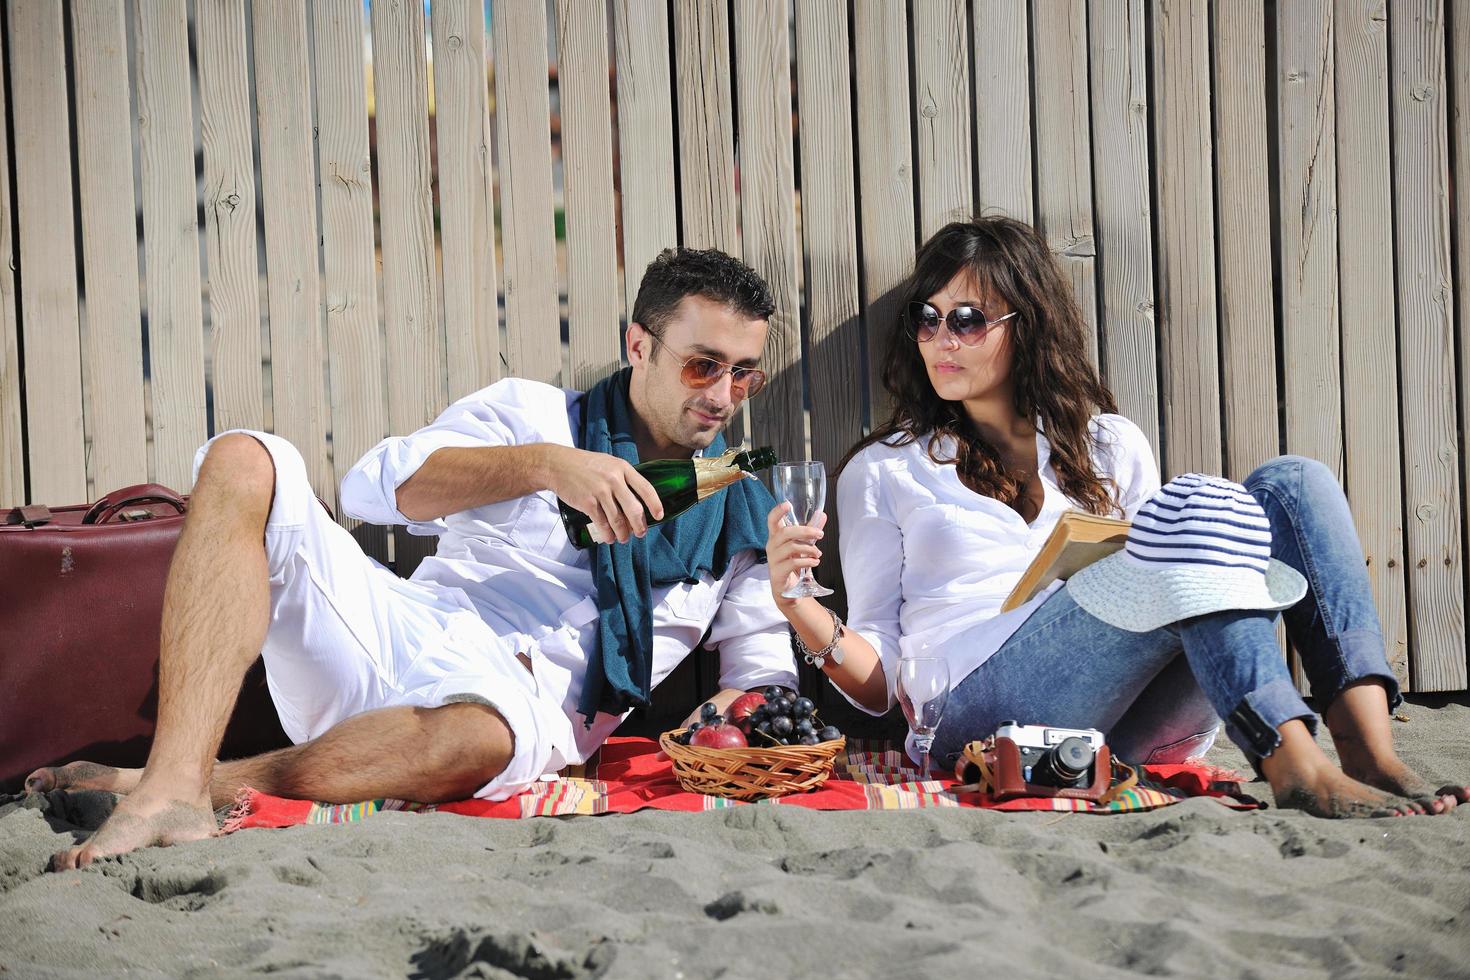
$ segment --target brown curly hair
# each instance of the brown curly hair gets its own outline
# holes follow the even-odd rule
[[[965,269],[1009,303],[1018,316],[1008,321],[1013,351],[1011,374],[1015,410],[1024,419],[1038,419],[1051,447],[1051,461],[1064,494],[1093,514],[1120,513],[1112,480],[1093,471],[1089,422],[1095,412],[1116,412],[1116,402],[1088,359],[1083,318],[1068,284],[1042,237],[1028,224],[1004,217],[986,217],[946,225],[920,248],[912,274],[900,288],[901,310],[913,301],[926,301]],[[894,319],[880,376],[895,405],[891,417],[847,453],[842,466],[864,447],[880,441],[896,447],[930,436],[927,452],[935,464],[955,464],[961,481],[970,489],[1016,508],[1025,490],[1026,482],[1006,470],[998,450],[980,435],[961,403],[943,400],[935,392],[916,342],[907,335],[901,318]],[[948,444],[951,436],[956,450],[951,458],[939,454]]]

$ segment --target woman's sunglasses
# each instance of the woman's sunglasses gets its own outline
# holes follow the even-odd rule
[[[908,305],[904,321],[908,337],[920,343],[926,343],[936,339],[941,323],[947,326],[952,336],[960,343],[966,346],[977,346],[982,343],[990,328],[1017,315],[1015,311],[994,319],[988,319],[981,308],[970,306],[955,307],[942,317],[936,308],[926,302],[913,302]]]
[[[756,368],[728,364],[703,355],[697,355],[682,359],[653,333],[648,334],[658,346],[668,351],[673,358],[681,363],[680,379],[685,386],[691,389],[704,389],[715,385],[727,372],[731,377],[732,396],[740,399],[753,397],[765,386],[767,379],[765,372]]]

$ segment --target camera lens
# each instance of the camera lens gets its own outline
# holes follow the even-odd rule
[[[1046,752],[1045,756],[1035,768],[1033,780],[1038,783],[1060,787],[1077,786],[1084,779],[1087,771],[1093,764],[1093,751],[1087,740],[1073,736],[1066,738]]]
[[[1093,753],[1091,747],[1086,740],[1073,736],[1065,739],[1056,746],[1052,755],[1052,768],[1061,779],[1067,782],[1073,782],[1081,778],[1093,763]]]

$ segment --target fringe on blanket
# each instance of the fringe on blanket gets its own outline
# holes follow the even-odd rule
[[[221,834],[228,835],[240,829],[247,818],[252,815],[254,799],[260,794],[250,786],[243,786],[238,790],[221,827]]]

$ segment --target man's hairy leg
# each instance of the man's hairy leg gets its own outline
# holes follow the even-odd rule
[[[244,786],[277,796],[347,804],[375,798],[395,798],[428,804],[468,798],[507,767],[515,750],[512,732],[497,711],[479,703],[455,703],[436,708],[390,707],[371,711],[346,719],[311,741],[254,757],[218,764],[210,787],[214,807],[229,804]]]
[[[388,797],[427,803],[464,799],[504,769],[514,752],[512,731],[493,709],[474,703],[456,703],[437,708],[390,707],[351,717],[309,742],[244,759],[216,763],[210,783],[211,806],[217,810],[232,803],[244,786],[282,797],[341,803]],[[144,770],[112,768],[80,762],[33,773],[34,791],[43,792],[53,789],[101,789],[121,794],[136,791]]]
[[[82,867],[99,857],[211,836],[215,831],[209,788],[216,753],[246,670],[260,653],[269,618],[268,572],[263,538],[274,487],[274,467],[264,446],[249,436],[230,434],[212,445],[199,475],[165,589],[161,639],[158,725],[147,763],[135,789],[121,800],[111,816],[87,842],[54,855],[53,869]]]

